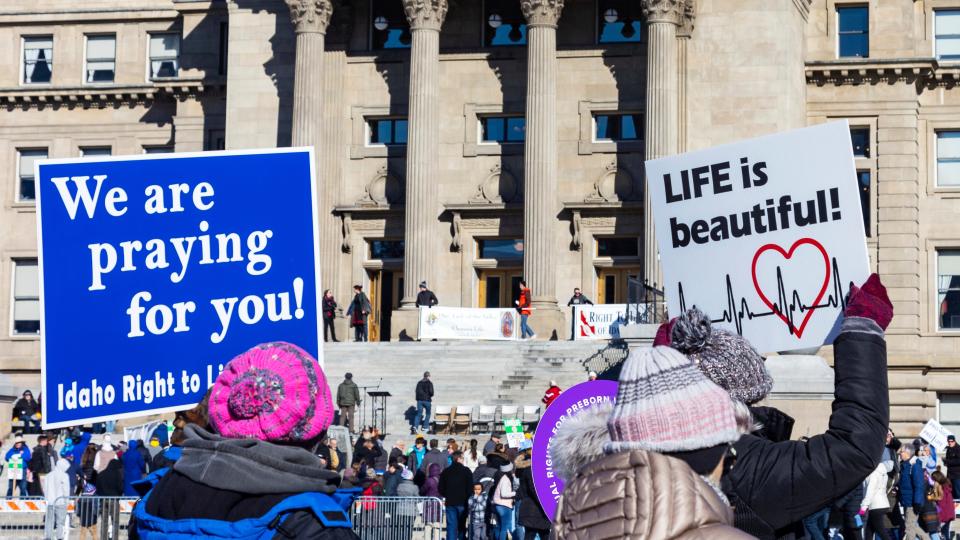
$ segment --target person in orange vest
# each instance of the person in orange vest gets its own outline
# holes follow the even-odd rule
[[[521,315],[521,339],[535,339],[536,335],[527,323],[528,319],[532,312],[531,305],[531,292],[525,280],[520,280],[520,294],[519,299],[515,301],[517,308]]]
[[[551,403],[560,395],[561,391],[557,384],[553,379],[549,383],[549,387],[546,391],[541,402],[545,404],[545,408],[550,406]]]

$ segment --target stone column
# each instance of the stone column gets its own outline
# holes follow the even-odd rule
[[[556,112],[557,108],[557,79],[556,30],[565,0],[520,0],[521,8],[528,25],[527,33],[528,49],[526,115],[526,132],[524,166],[524,276],[532,293],[532,306],[540,310],[558,310],[556,292],[556,249],[555,235],[558,207],[558,142]],[[544,322],[539,311],[536,316],[531,318],[531,323]]]
[[[679,76],[677,38],[677,29],[685,21],[685,12],[692,14],[693,0],[641,0],[641,6],[647,21],[647,68],[645,122],[645,159],[649,160],[677,153],[679,126]],[[651,202],[645,189],[644,210],[644,278],[650,285],[661,289],[664,287],[662,273],[657,256],[657,247]]]
[[[404,284],[401,308],[413,309],[420,281],[427,281],[429,286],[435,287],[433,276],[438,254],[434,249],[438,228],[438,210],[437,193],[438,189],[440,116],[439,103],[439,36],[448,8],[447,0],[403,0],[404,9],[411,28],[411,51],[406,170]]]
[[[296,39],[296,52],[294,82],[294,95],[292,129],[292,146],[318,146],[320,139],[323,95],[320,91],[323,84],[322,70],[325,35],[332,12],[331,0],[285,0],[295,27]],[[321,156],[315,155],[316,161],[321,162]]]

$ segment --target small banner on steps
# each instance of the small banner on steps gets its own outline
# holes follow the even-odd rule
[[[35,331],[40,335],[44,428],[55,428],[185,409],[196,405],[229,359],[261,343],[283,341],[296,344],[320,360],[320,263],[313,149],[254,150],[38,161],[35,170],[40,264],[31,270],[40,280],[39,299],[17,304],[18,317],[38,323]]]
[[[466,308],[433,306],[435,307],[420,307],[419,340],[437,339],[445,340],[517,340],[519,336],[517,311],[511,308],[501,309]]]

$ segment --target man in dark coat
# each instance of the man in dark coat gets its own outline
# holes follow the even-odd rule
[[[42,484],[43,486],[43,478],[52,471],[57,459],[57,455],[45,434],[38,437],[38,444],[33,450],[28,468],[33,474],[33,480],[28,487],[28,492],[32,495],[39,496],[43,495]]]
[[[353,460],[354,464],[358,462],[366,464],[368,469],[375,469],[377,459],[383,454],[383,450],[375,442],[371,437],[366,439],[361,439],[361,443],[354,451]]]
[[[430,450],[425,455],[421,463],[419,468],[425,472],[429,471],[429,466],[433,464],[438,464],[443,471],[448,465],[448,454],[445,452],[438,449],[439,441],[436,439],[431,439],[429,443]]]
[[[427,283],[424,281],[419,284],[419,291],[416,298],[416,307],[432,307],[438,304],[438,300],[435,294],[427,288]]]
[[[567,306],[582,305],[593,305],[593,303],[587,296],[582,294],[581,290],[575,287],[573,295],[568,302]]]
[[[792,419],[773,408],[751,408],[759,422],[776,428],[742,436],[734,446],[737,455],[736,464],[724,477],[724,487],[735,510],[735,525],[760,539],[777,538],[795,523],[846,495],[876,468],[884,446],[889,418],[889,400],[887,374],[887,353],[883,333],[893,317],[893,306],[876,273],[861,288],[853,286],[847,300],[840,332],[834,343],[835,397],[827,431],[804,442],[788,440]],[[709,318],[695,310],[690,310],[679,319],[662,326],[655,341],[656,345],[669,344],[686,354],[716,383],[727,390],[733,398],[750,405],[762,400],[772,388],[772,380],[763,364],[763,358],[745,339],[720,329],[711,328]],[[732,364],[736,364],[737,376],[731,376]]]
[[[355,410],[357,405],[361,403],[361,398],[359,388],[352,380],[352,373],[347,372],[344,381],[338,386],[336,399],[338,408],[340,409],[340,426],[346,426],[352,433],[357,431],[354,419]]]
[[[473,491],[473,480],[471,471],[463,464],[463,452],[457,450],[451,455],[453,463],[441,473],[439,481],[439,492],[445,499],[447,527],[446,539],[451,540],[457,540],[463,537],[465,530],[464,523],[466,516],[466,504]]]
[[[944,464],[946,465],[948,477],[951,482],[953,493],[960,498],[960,447],[957,443],[954,435],[949,435],[947,439],[947,446],[944,458]]]
[[[40,418],[39,420],[40,407],[39,402],[35,400],[30,389],[23,392],[21,398],[16,401],[13,408],[13,419],[19,419],[23,422],[25,434],[35,433],[40,427]]]
[[[430,371],[425,371],[422,379],[417,383],[415,391],[416,408],[417,410],[414,424],[411,428],[411,434],[413,434],[418,426],[424,432],[428,432],[430,419],[432,400],[434,393],[434,388],[430,378]]]

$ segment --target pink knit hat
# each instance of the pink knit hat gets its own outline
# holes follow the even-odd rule
[[[288,343],[279,342],[259,345],[232,359],[217,378],[210,394],[209,411],[211,424],[221,436],[228,438],[249,438],[278,442],[294,442],[311,440],[319,435],[330,426],[333,416],[331,392],[322,369],[313,357],[298,347]]]

